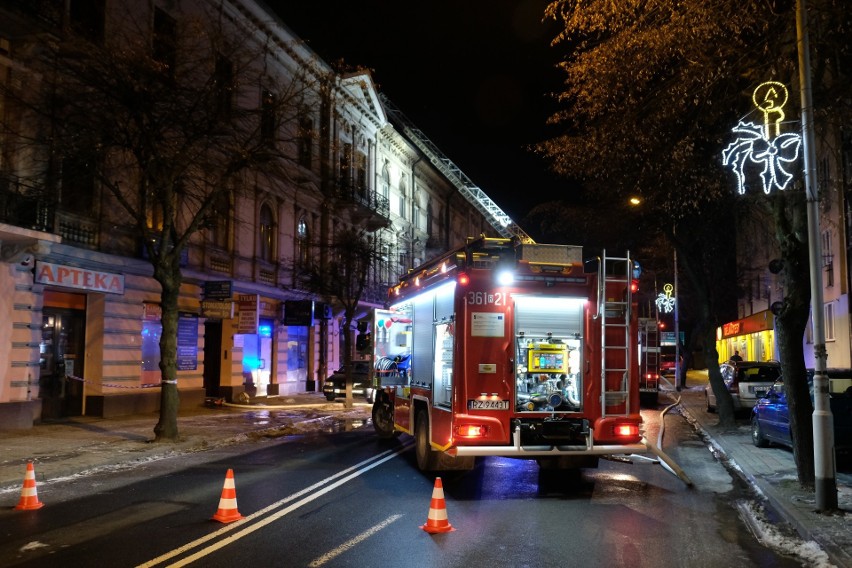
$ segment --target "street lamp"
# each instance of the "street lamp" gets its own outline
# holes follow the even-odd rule
[[[825,341],[822,274],[820,270],[821,246],[819,235],[819,211],[816,190],[816,160],[814,142],[813,109],[806,0],[797,0],[796,11],[798,58],[802,113],[802,126],[805,181],[809,243],[809,262],[812,297],[812,321],[814,341],[815,370],[814,377],[814,410],[813,417],[816,508],[820,511],[837,510],[838,504],[834,456],[833,423],[829,399],[828,379],[825,373],[827,358]]]
[[[817,510],[824,511],[836,510],[838,505],[833,446],[833,423],[829,401],[828,379],[825,373],[827,356],[825,342],[823,284],[820,268],[821,252],[819,210],[816,189],[816,158],[815,154],[808,30],[805,0],[796,0],[796,20],[802,124],[802,137],[792,133],[781,134],[780,129],[784,116],[783,107],[787,99],[786,88],[780,83],[769,81],[758,86],[753,95],[753,101],[764,117],[764,125],[758,125],[741,121],[733,130],[739,137],[723,151],[723,164],[731,166],[738,180],[740,195],[745,192],[746,165],[761,164],[765,167],[761,176],[764,191],[767,195],[774,189],[784,190],[794,176],[784,168],[797,159],[800,143],[804,154],[804,181],[806,196],[812,321],[815,357],[813,430],[814,442],[815,491]]]

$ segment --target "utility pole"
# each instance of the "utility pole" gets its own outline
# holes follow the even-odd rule
[[[797,0],[796,11],[798,58],[802,113],[802,132],[809,246],[809,261],[812,302],[811,307],[815,358],[813,423],[816,509],[823,512],[836,510],[838,506],[834,452],[833,422],[829,401],[829,382],[826,373],[827,354],[825,345],[823,284],[820,270],[821,248],[818,198],[816,184],[816,161],[814,139],[813,108],[806,0]]]

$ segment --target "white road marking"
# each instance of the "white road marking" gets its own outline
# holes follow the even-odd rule
[[[394,450],[389,450],[356,464],[243,518],[160,556],[138,566],[137,568],[151,568],[192,550],[212,540],[226,537],[187,557],[179,560],[169,566],[184,566],[228,545],[277,520],[308,503],[393,458],[407,449],[410,444],[406,444]],[[309,493],[309,496],[266,518],[261,517]],[[232,531],[248,524],[260,518],[257,523],[247,527],[233,535],[225,536]],[[328,482],[343,477],[337,481],[324,487]]]
[[[318,568],[341,554],[345,552],[397,520],[403,516],[400,513],[392,516],[357,536],[342,544],[333,550],[314,560],[308,564],[309,568]]]

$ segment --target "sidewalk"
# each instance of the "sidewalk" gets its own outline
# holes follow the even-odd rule
[[[681,407],[685,416],[702,430],[723,459],[727,459],[735,472],[756,488],[758,492],[766,498],[767,506],[792,525],[803,539],[815,541],[826,553],[835,566],[852,568],[852,473],[847,469],[837,475],[839,514],[827,515],[815,513],[815,493],[802,490],[799,486],[792,451],[782,447],[757,448],[752,444],[750,426],[745,424],[732,429],[723,429],[718,426],[718,416],[707,412],[703,386],[707,383],[707,373],[689,371],[686,388],[681,392],[670,392],[674,398],[681,394]]]
[[[179,416],[181,442],[157,444],[151,443],[157,414],[113,419],[78,417],[61,422],[36,425],[30,430],[0,430],[0,507],[13,507],[18,502],[27,462],[33,461],[38,485],[77,475],[133,467],[143,462],[255,440],[318,430],[333,431],[362,424],[370,417],[370,406],[357,399],[354,409],[346,410],[341,402],[327,403],[320,392],[265,399],[266,406],[201,407]],[[704,432],[719,455],[767,500],[767,506],[792,525],[805,540],[816,541],[837,568],[852,568],[852,524],[848,512],[852,510],[852,472],[838,473],[839,505],[843,512],[837,515],[815,514],[815,494],[799,489],[791,451],[783,448],[757,448],[752,445],[749,427],[745,424],[732,429],[719,429],[717,415],[706,412],[703,390],[707,373],[690,372],[685,390],[672,396],[682,395],[680,407],[686,417]]]
[[[173,443],[152,443],[158,418],[156,413],[108,419],[89,417],[77,417],[55,422],[39,424],[30,429],[14,430],[0,430],[0,508],[17,504],[28,460],[33,462],[38,485],[85,473],[130,468],[141,463],[178,455],[243,443],[251,439],[272,438],[315,430],[333,431],[345,428],[347,424],[361,424],[369,418],[371,407],[361,399],[356,399],[354,408],[347,410],[342,402],[327,402],[322,393],[302,393],[290,396],[271,397],[262,400],[265,406],[238,406],[203,407],[180,413],[178,420],[180,441]]]

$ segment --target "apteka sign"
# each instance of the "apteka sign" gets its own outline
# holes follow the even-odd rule
[[[57,264],[42,262],[37,262],[35,269],[35,282],[43,284],[115,294],[124,294],[124,276],[122,275]]]

